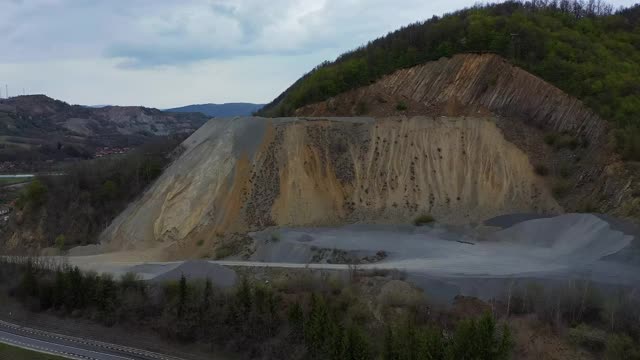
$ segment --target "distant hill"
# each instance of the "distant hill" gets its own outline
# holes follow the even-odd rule
[[[166,109],[167,112],[198,112],[211,117],[221,117],[244,116],[249,116],[254,112],[260,110],[265,104],[241,103],[234,103],[216,104],[210,103],[208,104],[197,104],[174,108]]]
[[[85,158],[93,156],[97,147],[134,147],[147,142],[152,138],[177,134],[189,134],[197,129],[208,120],[207,116],[197,113],[168,113],[157,109],[134,106],[107,106],[96,108],[70,104],[41,95],[29,95],[0,100],[0,161],[19,161],[36,162],[69,158]]]

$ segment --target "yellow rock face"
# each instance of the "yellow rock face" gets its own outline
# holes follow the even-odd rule
[[[247,118],[212,120],[184,142],[185,151],[142,197],[121,214],[103,234],[102,240],[114,249],[146,248],[171,243],[186,249],[197,239],[213,239],[221,234],[242,233],[274,225],[299,226],[335,225],[358,222],[371,223],[410,223],[418,214],[429,213],[439,221],[458,224],[480,221],[501,214],[517,212],[558,212],[562,210],[553,199],[523,152],[506,140],[490,118],[412,118],[275,119]]]

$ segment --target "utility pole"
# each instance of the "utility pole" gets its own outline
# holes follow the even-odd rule
[[[9,98],[8,85],[9,84],[5,84],[5,95],[7,99]]]

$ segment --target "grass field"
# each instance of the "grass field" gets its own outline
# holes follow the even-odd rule
[[[20,348],[0,343],[0,359],[5,360],[5,359],[26,360],[63,360],[66,358],[36,352],[27,350]]]

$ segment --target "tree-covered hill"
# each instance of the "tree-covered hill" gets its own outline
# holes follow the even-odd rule
[[[324,100],[341,93],[368,84],[396,70],[464,52],[495,52],[581,100],[605,119],[614,123],[618,150],[628,159],[640,160],[640,5],[613,11],[613,7],[597,0],[584,1],[580,0],[536,0],[524,2],[509,2],[474,7],[406,26],[353,51],[343,54],[334,61],[323,63],[304,76],[260,112],[264,116],[279,116],[288,115],[301,106]]]

